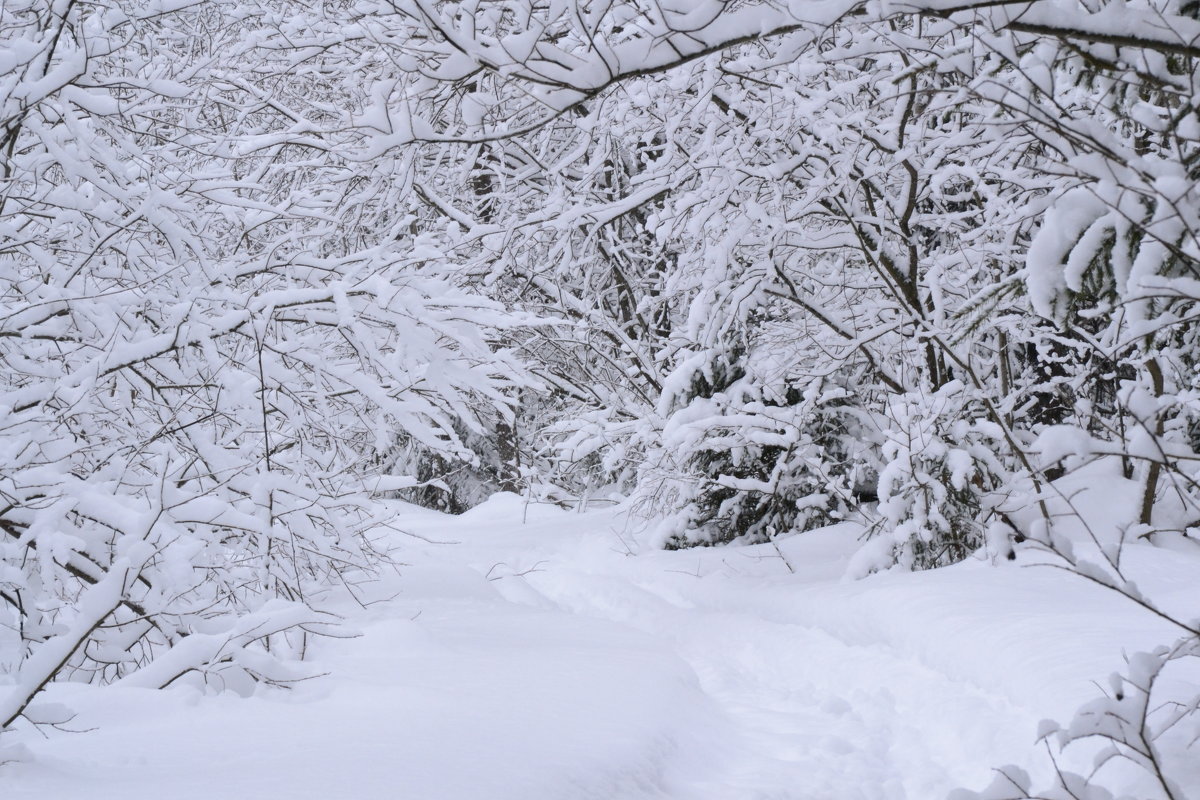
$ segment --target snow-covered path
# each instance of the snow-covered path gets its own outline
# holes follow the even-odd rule
[[[955,786],[984,784],[991,767],[1015,761],[1030,763],[1039,718],[1067,715],[1120,660],[1120,646],[1149,646],[1169,636],[1118,601],[1056,571],[968,564],[928,574],[886,576],[850,583],[839,580],[856,540],[847,530],[828,530],[782,542],[789,565],[769,546],[628,555],[626,522],[610,510],[576,515],[501,496],[459,519],[414,510],[405,523],[415,534],[399,576],[361,589],[379,602],[343,609],[363,636],[319,643],[313,671],[327,673],[292,690],[245,698],[186,689],[164,692],[60,686],[54,693],[79,711],[76,727],[98,727],[87,735],[22,736],[34,759],[0,768],[0,797],[17,798],[283,798],[439,800],[546,800],[668,798],[674,800],[939,798]]]

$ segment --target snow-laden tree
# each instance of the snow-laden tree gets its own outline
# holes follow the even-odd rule
[[[389,554],[377,541],[388,514],[371,496],[405,484],[376,478],[401,437],[453,456],[467,453],[458,431],[480,430],[485,419],[507,416],[522,369],[493,345],[507,319],[499,304],[463,290],[434,241],[417,232],[401,198],[411,190],[407,160],[370,160],[369,143],[350,132],[368,102],[361,79],[378,60],[335,20],[291,3],[169,5],[60,2],[5,3],[0,19],[5,45],[0,63],[0,645],[0,723],[57,721],[30,701],[55,677],[163,686],[190,672],[226,670],[223,680],[288,678],[273,657],[303,648],[303,634],[332,621],[315,609],[326,588],[360,578]]]
[[[1058,42],[1038,42],[1020,65],[1024,83],[1001,92],[983,84],[980,91],[1013,108],[1044,143],[1041,168],[1061,176],[1028,254],[1028,282],[1034,311],[1060,330],[1059,351],[1072,365],[1059,378],[1079,404],[1075,425],[1091,431],[1092,443],[1079,442],[1078,452],[1119,453],[1144,484],[1141,523],[1154,524],[1154,509],[1167,479],[1170,505],[1186,509],[1186,520],[1199,520],[1195,489],[1196,409],[1195,311],[1200,295],[1200,195],[1197,191],[1200,127],[1196,106],[1196,57],[1151,48],[1114,51],[1101,61],[1095,50]]]
[[[477,169],[486,150],[489,175],[503,200],[486,221],[466,211],[466,181],[451,187],[442,168],[427,173],[441,191],[426,194],[433,210],[458,223],[464,265],[521,287],[542,316],[562,319],[531,336],[529,351],[556,379],[562,395],[591,407],[554,426],[566,436],[560,451],[572,463],[597,463],[607,479],[632,476],[655,507],[678,511],[660,532],[664,541],[709,541],[801,529],[837,517],[873,494],[889,425],[889,396],[910,394],[909,407],[953,380],[989,397],[961,402],[992,426],[1007,427],[1016,397],[1004,337],[1022,321],[996,311],[1019,290],[1015,253],[1034,226],[1026,205],[1047,187],[1022,162],[1037,144],[1035,137],[994,135],[989,116],[961,94],[962,79],[928,64],[931,52],[967,53],[973,40],[951,22],[799,25],[749,44],[738,39],[654,65],[654,10],[614,5],[544,19],[537,8],[406,6],[370,23],[392,32],[398,69],[388,124],[394,142],[421,141],[428,147],[458,148]],[[573,58],[601,59],[610,78],[585,91],[590,66],[542,76],[549,54],[588,42]],[[965,468],[939,469],[968,494],[987,493],[998,481],[983,478],[982,459]],[[966,503],[959,525],[973,526],[983,500]],[[923,522],[911,529],[917,539],[939,535]],[[978,449],[952,447],[928,458],[942,459]],[[730,20],[723,16],[702,30],[716,36]],[[645,62],[622,74],[620,56]],[[518,40],[532,48],[521,61]]]
[[[1191,429],[1181,413],[1153,409],[1189,379],[1158,379],[1162,358],[1135,358],[1141,390],[1126,384],[1129,337],[1147,340],[1129,327],[1128,293],[1087,310],[1078,284],[1095,252],[1113,252],[1103,233],[1118,216],[1146,255],[1130,258],[1161,278],[1186,263],[1192,105],[1188,101],[1197,22],[1172,3],[974,4],[969,8],[927,2],[888,8],[850,3],[421,3],[419,0],[380,7],[369,24],[390,32],[395,76],[382,87],[392,98],[380,146],[411,143],[554,155],[542,162],[515,157],[508,172],[509,197],[525,200],[489,230],[488,264],[516,265],[550,302],[589,309],[568,330],[610,340],[612,350],[587,347],[641,396],[627,412],[597,397],[593,411],[570,417],[575,454],[592,454],[601,464],[636,463],[641,488],[680,512],[665,536],[703,541],[806,524],[824,485],[824,513],[840,513],[838,497],[861,507],[878,475],[884,496],[878,521],[898,532],[892,557],[910,560],[942,535],[960,539],[959,558],[979,543],[989,514],[1007,520],[1004,497],[991,490],[1042,486],[1047,449],[1031,445],[1042,426],[1058,423],[1098,432],[1115,417],[1109,449],[1143,461],[1149,507],[1164,469],[1173,474],[1182,455],[1148,456],[1147,444],[1129,447],[1133,426],[1148,431],[1147,443]],[[828,463],[815,471],[795,464],[826,460],[808,424],[868,447],[830,444]],[[914,497],[960,498],[954,520],[918,511]],[[609,176],[628,176],[619,203],[594,205],[595,189],[621,185]],[[1186,338],[1187,310],[1162,317],[1162,329]],[[549,273],[547,254],[567,254],[575,280],[564,272]],[[837,398],[816,413],[796,408],[799,396]],[[1076,313],[1067,331],[1058,297],[1073,291]],[[1107,327],[1108,306],[1126,334],[1088,340]],[[649,337],[611,337],[630,328],[632,308]],[[1184,308],[1193,294],[1177,278],[1175,306]],[[621,272],[605,237],[619,230]],[[1170,302],[1148,296],[1136,302],[1159,310]]]

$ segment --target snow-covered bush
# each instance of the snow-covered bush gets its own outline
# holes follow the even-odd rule
[[[411,477],[415,485],[395,490],[395,497],[428,508],[455,514],[461,513],[481,503],[497,491],[517,492],[521,489],[521,467],[523,455],[515,426],[500,415],[483,421],[485,426],[482,430],[471,430],[460,424],[453,427],[462,447],[450,452],[445,447],[433,448],[403,433],[397,434],[395,443],[380,459],[378,467],[384,474]]]
[[[854,476],[859,469],[856,437],[850,433],[855,420],[844,389],[825,388],[825,381],[815,381],[804,394],[790,385],[774,386],[744,375],[714,391],[709,375],[697,375],[684,405],[666,418],[658,460],[648,467],[640,490],[652,497],[672,486],[674,493],[670,507],[678,510],[661,525],[658,535],[668,547],[723,543],[735,540],[754,542],[826,525],[841,518],[853,504]]]
[[[1050,720],[1042,722],[1039,737],[1050,753],[1055,772],[1046,785],[1036,784],[1025,770],[1013,765],[998,768],[990,785],[981,791],[961,789],[950,794],[950,800],[1107,800],[1133,798],[1140,800],[1187,800],[1200,777],[1196,748],[1200,727],[1200,698],[1193,679],[1200,664],[1200,636],[1192,632],[1168,646],[1129,655],[1125,671],[1110,675],[1106,694],[1080,707],[1066,728]],[[1090,746],[1088,752],[1094,753],[1090,770],[1083,774],[1060,768],[1061,754]]]
[[[931,395],[912,394],[890,398],[884,418],[882,462],[878,477],[877,537],[859,557],[859,570],[895,564],[912,569],[928,569],[962,560],[985,543],[984,521],[996,499],[991,495],[1005,484],[1006,469],[1000,456],[1005,447],[1004,436],[965,387],[957,382],[948,384]]]

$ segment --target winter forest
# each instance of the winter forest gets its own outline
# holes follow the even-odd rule
[[[1200,799],[1200,5],[1181,0],[0,0],[0,797],[259,798],[807,800]]]

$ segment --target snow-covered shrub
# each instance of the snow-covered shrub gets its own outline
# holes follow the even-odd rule
[[[1003,435],[968,389],[954,381],[931,394],[909,394],[890,398],[881,420],[883,441],[881,449],[882,464],[878,477],[878,501],[875,539],[867,544],[853,569],[859,573],[896,564],[908,569],[928,569],[962,560],[985,543],[984,521],[995,499],[989,495],[1003,485],[1006,471],[999,453],[1004,453]]]
[[[395,443],[379,460],[379,470],[385,474],[412,477],[414,486],[396,490],[395,497],[428,508],[455,514],[461,513],[481,503],[497,491],[520,491],[521,452],[514,425],[499,415],[489,415],[480,428],[478,422],[473,430],[458,420],[451,428],[456,438],[453,446],[431,447],[403,433],[397,434]]]
[[[1080,706],[1067,728],[1048,720],[1041,724],[1039,738],[1053,755],[1054,773],[1047,786],[1036,785],[1025,770],[1012,765],[997,769],[991,784],[981,791],[961,789],[952,793],[949,800],[1114,800],[1187,800],[1200,778],[1200,758],[1195,750],[1200,732],[1200,694],[1195,694],[1195,684],[1188,680],[1200,664],[1200,636],[1190,634],[1171,645],[1129,655],[1125,671],[1110,675],[1106,695]],[[1096,743],[1091,770],[1084,774],[1060,768],[1057,754],[1082,747],[1084,743]],[[1172,683],[1172,674],[1181,673],[1183,679]]]
[[[699,359],[682,368],[694,370],[675,401],[680,405],[665,418],[654,460],[644,468],[639,492],[673,512],[658,529],[658,538],[669,548],[714,544],[736,540],[754,542],[789,533],[810,530],[843,518],[851,506],[860,446],[851,432],[855,423],[851,394],[831,380],[814,379],[803,392],[788,378],[771,382],[759,373],[761,359],[734,350],[715,360]]]
[[[1156,534],[1176,538],[1175,546],[1195,549],[1190,538],[1140,524],[1125,529],[1109,518],[1089,521],[1069,496],[1060,494],[1058,499],[1087,535],[1074,540],[1051,524],[1035,526],[1030,546],[1051,559],[1049,563],[1087,582],[1121,596],[1156,623],[1168,622],[1180,635],[1170,644],[1126,655],[1124,669],[1110,675],[1101,689],[1102,695],[1079,706],[1067,726],[1048,719],[1040,724],[1038,739],[1048,752],[1052,775],[1036,780],[1017,765],[998,768],[990,786],[981,791],[961,789],[951,794],[953,800],[1186,800],[1200,783],[1200,643],[1200,619],[1188,616],[1187,607],[1162,605],[1153,595],[1131,578],[1125,549],[1157,541]],[[1094,458],[1094,448],[1105,443],[1091,438],[1082,430],[1066,427],[1048,432],[1041,438],[1051,445],[1056,438],[1063,440],[1058,452],[1082,452]],[[1141,509],[1127,508],[1118,513],[1136,519]],[[1138,544],[1131,545],[1133,531],[1140,534]]]

